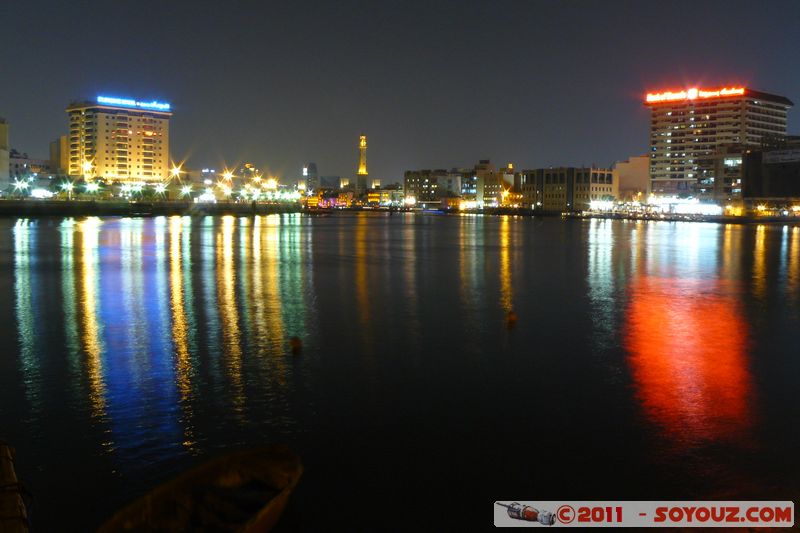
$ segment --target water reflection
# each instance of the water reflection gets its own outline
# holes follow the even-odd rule
[[[27,219],[19,219],[13,227],[14,243],[14,261],[15,277],[14,281],[15,299],[15,306],[23,381],[27,399],[34,413],[38,413],[41,408],[41,390],[40,361],[38,360],[36,316],[36,287],[32,279],[33,275],[32,270],[35,254],[34,246],[36,233],[32,222]]]
[[[648,417],[663,429],[666,437],[685,446],[694,446],[708,441],[730,439],[749,427],[752,386],[746,354],[747,326],[736,300],[726,295],[724,283],[719,281],[661,278],[642,275],[631,287],[630,302],[626,315],[628,326],[626,342],[630,354],[629,360],[638,396]]]
[[[217,245],[217,261],[218,265],[216,285],[218,290],[222,340],[224,346],[226,371],[233,386],[231,394],[231,399],[234,405],[234,410],[240,421],[244,421],[245,398],[242,371],[242,352],[240,343],[239,312],[236,303],[235,285],[237,274],[234,268],[234,255],[233,244],[235,221],[234,216],[224,216],[222,220],[222,224],[219,241]]]
[[[170,303],[173,346],[175,351],[177,384],[180,394],[180,401],[184,414],[182,424],[184,431],[183,446],[190,449],[195,445],[195,438],[193,434],[192,387],[192,380],[193,374],[189,343],[190,331],[194,329],[187,316],[187,309],[192,310],[191,293],[191,285],[187,285],[184,280],[184,275],[191,265],[183,266],[184,262],[190,263],[190,234],[182,232],[183,218],[175,216],[169,219],[169,230],[170,250],[169,254],[170,276]]]
[[[90,392],[89,397],[93,415],[96,420],[103,420],[106,416],[106,386],[103,365],[103,344],[100,334],[100,324],[98,314],[99,277],[97,272],[99,232],[102,222],[96,218],[89,218],[77,224],[80,240],[80,266],[79,285],[82,333],[81,337],[83,350],[85,354]]]
[[[637,251],[627,290],[624,343],[637,397],[647,418],[660,429],[667,441],[684,450],[704,444],[732,440],[750,428],[753,387],[748,358],[748,322],[743,316],[738,266],[741,232],[739,227],[695,224],[671,225],[649,224],[643,237],[637,230],[635,241],[648,240],[643,252]],[[663,231],[667,231],[672,245],[665,245]]]
[[[514,307],[513,296],[513,287],[511,261],[510,226],[510,221],[508,216],[502,216],[500,223],[500,277],[501,299],[501,306],[506,313],[513,311]]]

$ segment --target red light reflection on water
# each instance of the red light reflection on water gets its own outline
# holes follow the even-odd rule
[[[734,298],[725,294],[725,284],[717,280],[674,279],[643,277],[633,285],[627,316],[626,346],[636,392],[647,417],[665,431],[670,440],[688,446],[721,440],[733,440],[749,427],[752,386],[746,354],[747,342],[747,325]]]

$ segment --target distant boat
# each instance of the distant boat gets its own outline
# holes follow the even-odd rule
[[[252,533],[272,530],[277,522],[303,471],[299,458],[286,447],[274,446],[255,450],[232,453],[209,461],[156,488],[120,511],[99,528],[99,532],[138,531],[231,531]]]

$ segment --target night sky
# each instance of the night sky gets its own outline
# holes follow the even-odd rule
[[[172,102],[171,152],[193,168],[250,163],[290,179],[297,176],[304,161],[316,161],[321,175],[353,176],[357,166],[357,135],[368,134],[370,175],[388,182],[401,180],[404,169],[470,166],[483,157],[524,168],[553,165],[608,164],[647,151],[648,112],[641,103],[643,92],[695,84],[706,86],[738,84],[786,96],[800,105],[800,0],[739,1],[639,2],[616,1],[408,2],[331,0],[326,2],[102,2],[6,0],[0,6],[3,24],[0,114],[10,122],[12,146],[33,156],[47,157],[47,143],[67,131],[66,105],[72,100],[104,94]],[[790,133],[800,133],[800,111],[790,112]]]

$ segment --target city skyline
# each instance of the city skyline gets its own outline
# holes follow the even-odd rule
[[[800,17],[800,5],[774,1],[755,13],[742,9],[747,3],[731,1],[638,6],[633,14],[625,1],[599,9],[586,2],[488,5],[473,3],[395,6],[360,3],[276,7],[255,5],[237,12],[189,10],[179,4],[160,6],[156,19],[145,9],[130,10],[122,6],[105,7],[92,14],[99,29],[123,18],[129,28],[146,28],[149,39],[140,39],[130,30],[120,40],[98,41],[94,33],[73,32],[79,11],[45,2],[2,8],[13,19],[33,18],[44,7],[51,15],[38,26],[39,32],[72,45],[52,48],[50,39],[34,40],[20,32],[21,24],[11,27],[9,56],[16,59],[14,78],[45,84],[33,92],[25,82],[0,87],[0,113],[10,124],[11,146],[34,157],[46,157],[48,142],[66,133],[65,107],[71,101],[103,94],[173,103],[172,157],[187,160],[192,167],[238,165],[247,161],[288,179],[300,176],[303,162],[316,161],[320,175],[354,176],[359,156],[352,143],[362,132],[370,138],[370,175],[388,182],[399,181],[406,169],[469,166],[486,157],[499,165],[512,161],[517,168],[593,164],[604,166],[647,152],[648,110],[643,104],[644,93],[693,86],[747,86],[797,99],[800,94],[800,75],[785,69],[800,39],[791,29]],[[714,27],[667,39],[668,29],[648,23],[667,11],[678,13],[691,8],[694,20],[714,20]],[[740,29],[745,19],[754,30],[741,40]],[[798,111],[789,111],[789,133],[798,133],[793,121]]]

